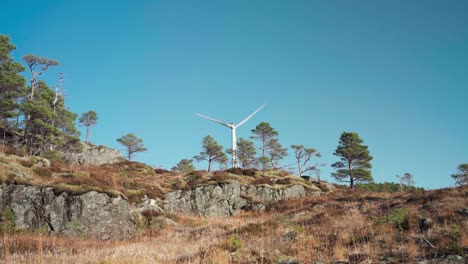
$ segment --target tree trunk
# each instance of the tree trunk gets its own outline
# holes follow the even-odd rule
[[[353,190],[354,190],[354,179],[351,172],[352,165],[351,167],[352,161],[349,161],[348,159],[348,171],[350,178],[350,189]]]
[[[208,172],[210,172],[211,166],[211,162],[212,162],[210,158],[208,161]]]
[[[298,165],[298,169],[299,177],[302,177],[302,171],[301,166],[299,161],[299,159],[297,163]]]
[[[87,126],[86,129],[86,143],[89,143],[89,126]]]

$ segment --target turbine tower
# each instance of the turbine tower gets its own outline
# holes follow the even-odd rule
[[[232,165],[233,167],[237,167],[237,146],[236,129],[242,125],[246,122],[265,106],[265,104],[259,107],[259,108],[236,125],[233,123],[228,123],[211,118],[197,113],[194,113],[199,116],[207,119],[227,127],[231,129],[232,141]]]

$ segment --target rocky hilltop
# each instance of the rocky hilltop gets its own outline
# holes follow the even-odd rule
[[[109,148],[105,146],[97,146],[90,144],[82,143],[83,148],[81,153],[62,153],[60,154],[63,160],[70,164],[75,165],[98,165],[111,164],[125,161],[125,159],[121,152],[115,149]]]
[[[200,171],[181,174],[166,172],[158,172],[145,164],[132,162],[118,162],[121,156],[112,149],[89,147],[79,156],[84,159],[83,165],[72,165],[76,162],[58,163],[39,157],[20,156],[0,153],[0,174],[3,183],[2,194],[2,210],[9,213],[16,229],[40,229],[48,232],[102,238],[128,238],[135,234],[138,220],[143,216],[137,215],[146,211],[165,212],[172,212],[205,217],[224,217],[236,215],[243,210],[252,211],[265,210],[270,204],[281,200],[320,195],[323,191],[312,183],[293,176],[278,172],[261,176],[260,172],[250,171],[251,176],[221,172],[211,173]],[[68,156],[76,161],[78,156]],[[334,187],[329,184],[327,191]]]

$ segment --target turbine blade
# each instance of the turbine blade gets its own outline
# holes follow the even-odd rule
[[[246,122],[252,117],[260,110],[266,105],[264,104],[261,106],[254,112],[248,116],[238,124],[237,123],[236,128],[242,125]]]
[[[212,118],[196,113],[195,114],[197,115],[204,118],[212,121],[225,126],[227,127],[231,127],[226,123]]]

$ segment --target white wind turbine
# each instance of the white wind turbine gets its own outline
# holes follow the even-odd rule
[[[227,127],[231,129],[232,141],[232,165],[233,167],[237,167],[237,146],[236,129],[242,125],[246,122],[265,106],[265,104],[259,107],[259,108],[236,125],[233,123],[228,123],[217,120],[197,113],[194,113],[199,116],[207,119]]]

